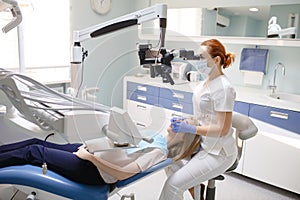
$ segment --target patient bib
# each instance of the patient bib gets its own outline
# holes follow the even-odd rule
[[[144,150],[151,148],[157,148],[161,149],[164,153],[166,156],[168,152],[167,147],[167,139],[163,136],[160,134],[159,134],[153,137],[153,141],[152,143],[148,143],[148,142],[142,140],[139,144],[137,148],[131,148],[126,150],[128,155],[133,153],[142,152]]]

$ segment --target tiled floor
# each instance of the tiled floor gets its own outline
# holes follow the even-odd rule
[[[230,174],[225,176],[225,180],[217,183],[216,200],[242,200],[240,199],[247,200],[300,200],[300,194],[293,193],[286,190],[263,183],[250,178],[245,177],[235,173]]]

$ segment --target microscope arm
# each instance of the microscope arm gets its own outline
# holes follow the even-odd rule
[[[163,4],[157,4],[157,5],[140,10],[111,20],[82,30],[73,32],[73,44],[71,58],[71,63],[77,64],[82,62],[82,49],[80,46],[80,42],[93,38],[94,38],[125,28],[132,26],[141,24],[141,23],[145,22],[159,18],[160,19],[161,37],[161,46],[164,46],[165,33],[166,25],[167,9],[167,5]]]

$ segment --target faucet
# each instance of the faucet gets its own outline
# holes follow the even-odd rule
[[[272,85],[269,85],[269,88],[272,90],[272,94],[274,94],[276,89],[276,84],[275,86],[276,80],[277,69],[280,67],[282,67],[282,74],[285,75],[285,65],[283,63],[279,62],[276,64],[274,71],[273,80],[273,81]]]

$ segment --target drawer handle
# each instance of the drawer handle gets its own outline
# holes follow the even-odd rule
[[[274,111],[270,111],[270,116],[273,117],[282,119],[286,119],[287,120],[288,119],[288,115],[289,114],[280,112]]]
[[[147,87],[143,86],[137,86],[137,90],[146,92],[147,91]]]
[[[138,123],[137,121],[136,125],[144,128],[147,126],[141,123]]]
[[[147,97],[146,96],[142,96],[138,95],[137,98],[138,100],[147,101]]]
[[[183,109],[183,105],[174,103],[172,105],[173,108],[182,109]]]
[[[173,97],[175,98],[184,99],[184,94],[177,93],[173,93]]]
[[[171,116],[174,117],[179,117],[180,118],[184,116],[178,114],[172,113]]]
[[[137,105],[137,108],[140,109],[146,110],[147,107],[142,105]]]

